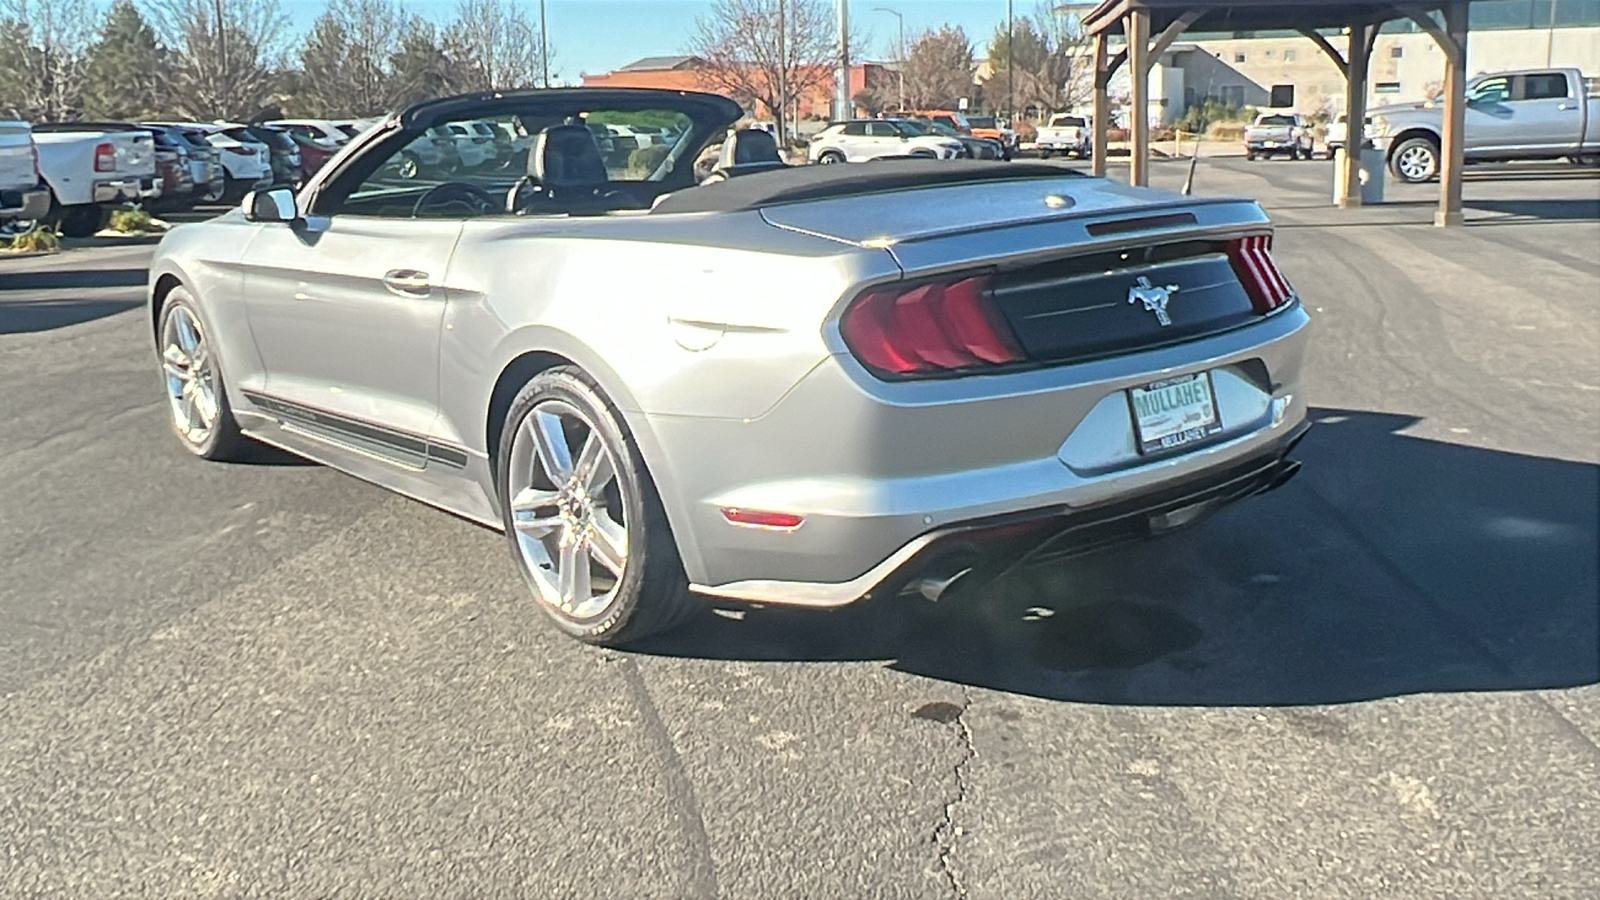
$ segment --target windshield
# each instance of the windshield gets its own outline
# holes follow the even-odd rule
[[[914,121],[910,120],[888,120],[890,124],[903,134],[911,136],[923,136],[938,133],[934,131],[932,123]]]
[[[340,132],[350,138],[358,137],[361,131],[354,126],[349,124],[341,124],[334,127]]]
[[[970,116],[968,119],[969,125],[973,128],[993,129],[997,127],[995,117],[991,116]]]

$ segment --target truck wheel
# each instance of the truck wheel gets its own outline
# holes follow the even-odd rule
[[[1053,150],[1041,149],[1038,151],[1040,159],[1048,159],[1052,156]]]
[[[105,213],[100,207],[93,204],[81,204],[62,207],[59,212],[58,227],[62,235],[69,238],[86,238],[92,236],[101,229]]]
[[[1435,177],[1439,169],[1439,147],[1432,139],[1425,137],[1413,137],[1402,142],[1394,148],[1389,159],[1390,170],[1395,177],[1406,183],[1423,183]]]
[[[1258,155],[1253,151],[1247,151],[1246,157],[1248,161],[1255,161]]]

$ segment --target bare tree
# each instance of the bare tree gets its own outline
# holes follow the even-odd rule
[[[538,25],[530,18],[527,6],[508,0],[458,0],[455,22],[447,29],[444,39],[444,51],[462,70],[466,80],[462,90],[507,90],[538,87],[542,80],[541,42]]]
[[[945,25],[937,31],[926,31],[916,38],[908,50],[904,68],[905,86],[909,104],[913,109],[954,108],[961,98],[970,98],[974,92],[973,75],[974,67],[972,46],[962,28]]]
[[[1000,27],[990,42],[989,58],[991,74],[984,87],[996,105],[1013,103],[1020,109],[1035,108],[1044,113],[1055,110],[1069,110],[1084,102],[1092,88],[1093,63],[1087,52],[1089,38],[1076,26],[1046,5],[1041,5],[1032,17],[1026,16],[1016,19],[1011,33]],[[1014,90],[1014,99],[1007,96]]]
[[[301,50],[302,84],[298,106],[310,113],[326,116],[362,116],[385,112],[389,104],[393,89],[393,59],[400,50],[401,33],[406,24],[401,5],[383,0],[333,0],[325,13],[317,19]]]
[[[789,115],[801,98],[833,80],[832,68],[837,58],[836,23],[831,0],[714,0],[710,12],[697,18],[686,52],[703,60],[701,74],[708,88],[725,93],[748,107],[760,103],[774,118],[780,134],[788,134]]]
[[[44,121],[64,119],[80,112],[83,55],[94,34],[98,19],[88,0],[0,0],[0,29],[8,33],[0,50],[0,78],[5,79],[5,105],[13,108],[10,114]]]
[[[276,0],[151,0],[151,10],[175,56],[173,97],[176,112],[199,119],[245,119],[271,99],[277,70],[281,67],[287,20]]]

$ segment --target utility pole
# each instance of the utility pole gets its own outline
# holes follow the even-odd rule
[[[778,0],[778,57],[776,103],[770,111],[774,117],[780,139],[787,150],[789,138],[789,100],[787,86],[788,51],[787,46],[785,0]]]
[[[850,56],[848,32],[848,0],[837,0],[838,20],[839,60],[838,81],[836,95],[836,119],[852,119],[853,105],[850,94]]]
[[[542,85],[547,90],[550,86],[546,16],[546,7],[545,0],[540,0],[539,4],[540,22],[540,50],[542,73]]]
[[[1007,119],[1010,127],[1015,131],[1016,121],[1014,113],[1014,43],[1013,4],[1012,0],[1007,0],[1007,46],[1006,50],[1007,72]]]
[[[897,112],[903,114],[906,107],[904,68],[906,60],[904,37],[904,28],[903,15],[897,11],[877,6],[874,10],[896,16],[898,24],[898,48],[897,67],[899,87],[898,92]]]
[[[228,69],[226,41],[223,24],[223,9],[222,0],[214,0],[214,11],[216,19],[216,31],[218,46],[219,69],[218,73],[217,86],[224,94],[224,100],[232,95],[233,88],[228,79]],[[231,115],[231,111],[225,113],[220,108],[214,111],[220,116]]]

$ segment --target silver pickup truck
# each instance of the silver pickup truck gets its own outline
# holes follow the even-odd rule
[[[50,194],[39,173],[30,124],[19,121],[0,120],[0,229],[21,229],[44,217],[49,208]]]
[[[1484,74],[1469,81],[1466,87],[1464,154],[1467,162],[1568,158],[1590,166],[1600,160],[1600,97],[1577,69],[1556,68]],[[1443,105],[1433,102],[1381,107],[1369,111],[1374,146],[1385,151],[1392,174],[1404,182],[1415,183],[1429,180],[1439,175]]]

